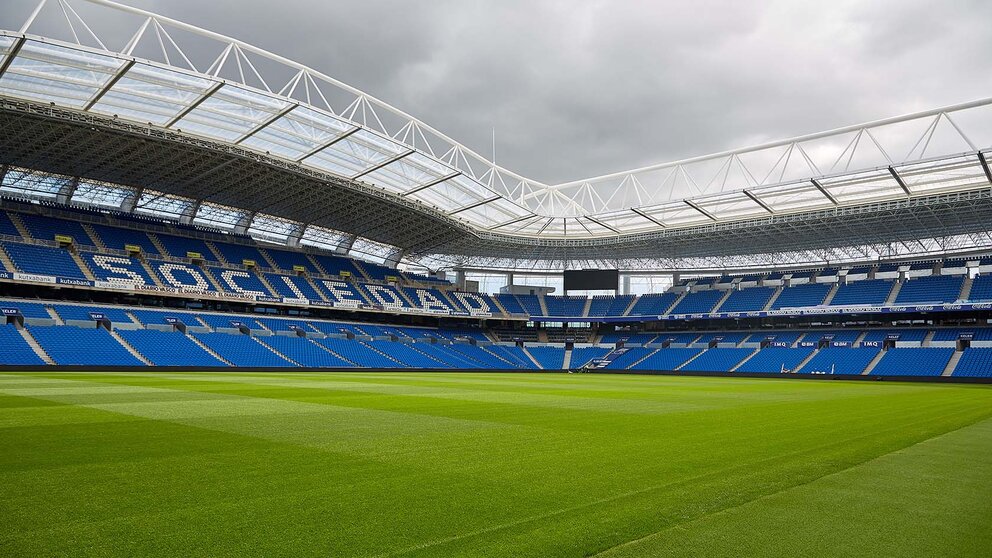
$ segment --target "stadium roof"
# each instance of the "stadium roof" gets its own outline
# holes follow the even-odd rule
[[[576,264],[626,267],[683,267],[688,259],[741,257],[792,253],[790,262],[850,259],[893,250],[893,244],[918,243],[923,254],[992,246],[992,181],[987,152],[992,144],[992,98],[567,183],[545,184],[510,172],[406,113],[318,71],[240,41],[161,16],[104,0],[41,0],[23,22],[0,22],[0,47],[0,118],[5,176],[12,166],[100,182],[112,201],[122,196],[110,184],[136,189],[134,209],[156,208],[183,218],[246,231],[276,228],[272,240],[327,234],[350,247],[358,238],[398,248],[389,257],[401,256],[437,267],[450,265],[563,267]],[[116,43],[86,23],[106,9],[134,24],[117,30]],[[197,41],[215,44],[216,57],[191,61],[183,44]],[[845,256],[827,253],[846,247]]]

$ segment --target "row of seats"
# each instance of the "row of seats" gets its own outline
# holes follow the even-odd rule
[[[156,366],[220,367],[342,367],[452,369],[563,369],[567,357],[571,368],[582,368],[595,360],[607,358],[611,350],[603,347],[581,347],[568,352],[561,346],[535,346],[524,348],[514,346],[422,343],[272,335],[258,336],[219,332],[192,332],[188,334],[154,329],[120,329],[113,333],[101,327],[29,326],[22,332],[10,325],[0,327],[1,365],[38,365],[44,362],[30,346],[28,339],[33,338],[55,364],[91,366],[141,366],[146,363]],[[631,348],[609,362],[606,369],[700,372],[862,374],[874,360],[870,375],[889,376],[942,376],[955,353],[955,348],[895,348],[884,351],[880,348],[814,347],[766,347],[761,349],[739,348]],[[953,372],[959,376],[992,377],[992,348],[965,348]]]

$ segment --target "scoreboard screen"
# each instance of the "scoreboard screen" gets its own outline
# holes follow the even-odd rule
[[[617,290],[619,285],[619,270],[607,270],[591,269],[589,270],[566,270],[564,273],[564,291],[589,290]]]

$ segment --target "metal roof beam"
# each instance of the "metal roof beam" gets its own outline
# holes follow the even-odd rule
[[[349,179],[356,180],[364,176],[381,169],[406,157],[416,152],[416,149],[410,149],[371,167],[360,172]]]
[[[710,220],[717,221],[717,218],[713,215],[700,207],[700,206],[688,199],[683,199],[684,203],[710,219]]]
[[[833,205],[838,205],[838,202],[834,196],[827,191],[819,181],[815,178],[811,178],[810,181]]]
[[[299,106],[299,103],[290,103],[287,107],[273,115],[244,134],[233,143],[237,145],[256,134],[258,132],[267,127],[284,116],[286,115]]]
[[[632,212],[652,222],[662,228],[667,228],[667,225],[658,219],[653,217],[637,208],[630,208]]]
[[[599,220],[587,215],[586,219],[599,225],[617,234],[621,234],[621,231],[611,226],[604,223]],[[581,225],[581,221],[580,222]]]
[[[17,56],[26,40],[23,36],[15,42],[6,58],[0,66],[0,77],[2,77],[9,68],[13,61]]]
[[[482,200],[466,206],[461,207],[453,211],[447,213],[448,216],[452,216],[458,213],[468,210],[502,199],[502,196],[495,196],[490,198]]]
[[[462,175],[462,171],[457,171],[448,175],[429,182],[406,191],[401,194],[403,196],[408,196],[417,192],[424,190]]]
[[[187,115],[223,87],[224,82],[218,82],[208,90],[195,101],[184,108],[164,125],[165,128],[171,128],[176,123]]]
[[[83,108],[84,111],[88,111],[129,71],[135,64],[135,60],[128,60],[107,83],[106,85],[91,98]]]
[[[295,160],[295,162],[299,163],[308,158],[326,149],[347,138],[353,134],[361,130],[362,126],[356,126],[356,127],[329,141],[312,149]]]
[[[992,170],[990,170],[990,165],[984,152],[978,152],[978,156],[982,167],[986,176],[990,183],[992,183]]]
[[[741,191],[749,198],[764,209],[773,215],[775,213],[773,209],[764,202],[753,193],[746,189]]]
[[[911,196],[912,193],[894,167],[890,166],[889,165],[888,170],[901,189],[905,192],[907,196]]]
[[[498,224],[488,228],[487,230],[494,230],[517,223],[526,220],[533,219],[539,217],[536,215],[532,214],[529,215],[518,217]]]

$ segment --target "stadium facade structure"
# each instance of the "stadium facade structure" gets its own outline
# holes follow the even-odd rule
[[[158,15],[103,0],[42,0],[0,34],[0,120],[5,182],[46,184],[63,180],[60,198],[150,212],[293,244],[304,240],[344,251],[369,251],[395,265],[401,261],[430,268],[539,269],[614,267],[630,270],[717,270],[874,260],[903,255],[939,255],[991,247],[992,183],[987,151],[992,144],[992,98],[688,159],[559,184],[545,184],[505,169],[409,114],[318,71],[243,42]],[[87,20],[120,20],[119,33],[97,33]],[[198,52],[216,52],[204,61],[189,57],[193,44]],[[73,195],[84,184],[88,196]]]
[[[397,368],[518,370],[580,368],[646,372],[922,378],[992,381],[992,206],[992,98],[573,182],[545,184],[508,171],[404,112],[308,67],[228,37],[107,0],[41,0],[15,25],[0,21],[0,70],[0,367],[36,366]],[[673,275],[674,285],[662,293],[593,297],[473,293],[437,277],[400,271],[417,266],[431,270],[543,271],[597,267]],[[94,19],[134,23],[120,37],[101,36],[87,23]],[[188,54],[187,41],[217,53],[204,62]]]

